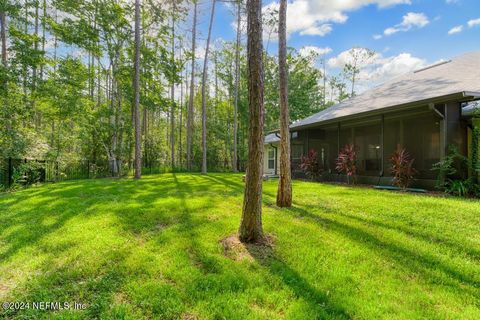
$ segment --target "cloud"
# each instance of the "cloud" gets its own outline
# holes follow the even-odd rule
[[[329,47],[321,48],[322,47],[310,46],[304,46],[299,50],[299,54],[305,57],[312,56],[310,55],[322,56],[330,53],[333,50]]]
[[[376,35],[373,35],[373,39],[376,40],[378,40],[382,38],[382,35],[378,34],[374,34]]]
[[[480,18],[476,19],[473,19],[468,21],[467,23],[470,28],[475,26],[480,25]]]
[[[459,0],[446,0],[445,2],[448,4],[455,4],[459,2]]]
[[[324,36],[332,31],[332,27],[331,24],[323,24],[319,26],[312,26],[300,31],[300,35],[313,35]]]
[[[427,66],[427,61],[423,59],[413,56],[409,53],[401,53],[397,55],[386,57],[379,53],[376,53],[372,59],[363,65],[360,73],[357,78],[356,91],[360,93],[368,89],[378,85],[390,79],[398,76],[418,69]],[[350,62],[351,57],[346,50],[335,57],[328,60],[329,67],[334,68],[343,68],[344,64]]]
[[[328,63],[329,67],[334,68],[343,68],[347,64],[353,63],[354,59],[352,55],[352,50],[355,50],[355,54],[359,57],[368,57],[368,49],[364,48],[351,48],[353,49],[345,50],[335,57],[329,59],[327,63]],[[357,66],[361,67],[365,67],[365,66],[373,63],[380,58],[381,58],[381,54],[375,53],[371,57],[362,62]]]
[[[458,25],[460,26],[456,26],[452,28],[448,31],[449,36],[450,35],[462,32],[463,30],[463,25]]]
[[[287,34],[298,33],[301,35],[309,35],[324,36],[331,32],[333,23],[345,23],[348,19],[347,13],[369,5],[375,5],[380,8],[403,4],[411,4],[411,0],[346,0],[338,1],[300,0],[294,0],[288,4],[287,13]],[[277,12],[279,5],[277,2],[273,2],[263,7],[264,16],[268,16],[268,12]]]
[[[430,22],[427,16],[423,13],[418,13],[410,12],[403,16],[402,22],[392,27],[387,28],[383,32],[385,36],[389,36],[394,34],[398,32],[405,32],[410,30],[413,28],[422,28],[426,26]]]

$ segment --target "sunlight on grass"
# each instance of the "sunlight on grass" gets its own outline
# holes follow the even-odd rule
[[[266,181],[264,191],[264,229],[276,239],[270,255],[260,256],[251,251],[249,259],[233,259],[224,253],[221,241],[236,232],[240,221],[243,191],[240,174],[162,174],[143,177],[141,181],[105,179],[58,183],[0,195],[0,301],[75,301],[87,304],[87,310],[36,311],[32,310],[6,311],[3,315],[13,318],[50,318],[203,319],[225,318],[230,319],[308,319],[312,318],[359,319],[385,318],[412,319],[430,318],[475,319],[480,318],[480,202],[449,198],[442,198],[294,181],[294,206],[288,210],[275,207],[276,181]]]

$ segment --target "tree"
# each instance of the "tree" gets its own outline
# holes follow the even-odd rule
[[[7,60],[7,51],[6,24],[6,8],[0,7],[0,29],[1,47],[2,63],[6,68]],[[6,5],[1,5],[4,6]]]
[[[187,162],[187,169],[190,170],[192,169],[192,155],[193,133],[194,107],[194,97],[195,65],[196,38],[197,11],[197,1],[194,0],[194,11],[192,29],[192,36],[191,69],[191,73],[190,88],[188,109],[187,116],[187,156],[186,154]]]
[[[233,142],[233,157],[232,166],[234,172],[238,172],[238,113],[239,87],[240,65],[240,60],[241,22],[241,0],[237,0],[237,33],[236,37],[235,58],[235,82],[234,103],[234,107]]]
[[[287,53],[286,46],[286,22],[287,0],[280,0],[279,17],[279,70],[280,123],[280,174],[276,202],[278,207],[290,207],[292,203],[291,168],[290,163],[290,138],[289,123],[288,100],[288,90],[286,57]]]
[[[239,233],[239,237],[242,242],[259,242],[263,240],[262,213],[263,151],[264,102],[263,65],[262,24],[262,9],[261,0],[247,0],[247,27],[248,39],[247,43],[248,71],[248,100],[249,118],[248,141],[248,159],[246,172],[244,198],[241,222]]]
[[[350,62],[346,63],[344,67],[343,72],[346,78],[350,80],[351,84],[351,96],[353,97],[355,94],[355,84],[362,67],[363,67],[367,64],[371,63],[375,56],[375,52],[367,48],[354,47],[349,50],[348,53],[350,57]]]
[[[208,59],[209,49],[211,37],[211,32],[212,28],[215,9],[216,0],[213,0],[212,5],[208,33],[206,45],[202,77],[202,170],[202,174],[206,174],[207,172],[207,127],[206,129],[207,115],[206,103],[207,97],[206,89],[207,83]]]
[[[172,65],[174,69],[171,81],[171,94],[170,101],[171,99],[170,120],[171,131],[170,136],[171,158],[171,165],[173,171],[175,167],[175,83],[174,78],[176,66],[175,61],[175,13],[176,15],[175,8],[176,10],[175,2],[176,0],[172,0],[172,12],[171,45]]]
[[[140,0],[135,0],[135,45],[134,68],[135,68],[134,75],[134,101],[135,143],[135,179],[140,179],[141,175],[141,138],[140,115],[140,72],[140,6]]]

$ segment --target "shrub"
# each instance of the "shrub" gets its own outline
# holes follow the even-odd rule
[[[19,166],[15,167],[12,175],[13,185],[13,189],[21,185],[26,186],[34,184],[40,182],[44,170],[44,166],[40,163],[33,161],[29,161],[21,164]]]
[[[445,192],[454,195],[462,197],[466,197],[470,192],[470,184],[468,180],[448,180],[445,184]]]
[[[301,159],[300,169],[312,180],[317,180],[320,176],[322,171],[318,161],[318,156],[316,151],[312,149],[308,152],[307,156],[302,156]]]
[[[390,160],[392,166],[391,171],[394,175],[393,180],[393,184],[405,190],[413,181],[416,171],[413,167],[414,160],[405,149],[398,146],[396,151],[391,155]]]
[[[438,171],[437,179],[436,183],[436,187],[440,189],[445,189],[450,177],[454,175],[458,172],[456,164],[460,164],[461,167],[466,167],[468,163],[468,159],[464,156],[460,154],[456,146],[450,145],[448,149],[449,150],[446,156],[441,160],[433,165],[432,170]]]
[[[357,155],[353,144],[348,144],[343,148],[341,149],[336,162],[336,170],[340,173],[344,172],[347,176],[347,182],[350,183],[350,177],[353,177],[353,183],[356,173],[357,169],[356,165]]]

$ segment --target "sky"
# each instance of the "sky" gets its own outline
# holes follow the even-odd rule
[[[444,60],[448,60],[464,53],[480,50],[480,0],[290,0],[288,4],[287,19],[288,46],[304,52],[314,51],[321,54],[326,58],[327,74],[337,74],[348,59],[345,51],[353,47],[362,47],[371,49],[376,52],[374,61],[367,65],[361,75],[360,91],[407,72]],[[236,35],[234,10],[229,3],[218,3],[212,32],[213,39],[234,40]],[[206,38],[209,12],[211,1],[203,0],[200,5],[199,29],[201,38]],[[273,8],[278,7],[278,2],[263,0],[264,13]],[[276,54],[276,38],[268,43],[269,52]],[[200,39],[200,51],[203,45]]]

